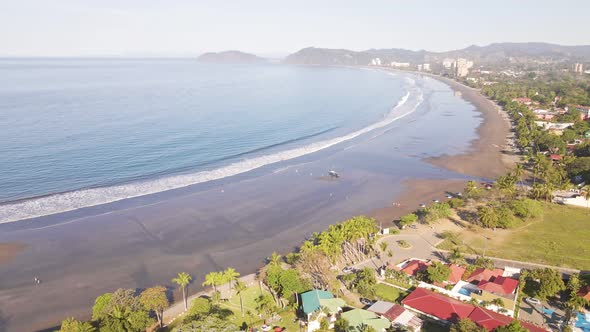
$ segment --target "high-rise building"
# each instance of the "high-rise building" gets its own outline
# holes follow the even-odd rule
[[[583,64],[581,63],[576,63],[572,65],[572,70],[574,73],[578,73],[580,74],[584,72],[583,68]]]
[[[430,65],[429,63],[426,63],[422,65],[423,72],[424,71],[429,71],[431,70]]]
[[[453,65],[454,61],[452,58],[445,58],[442,64],[445,69],[451,69]]]
[[[457,58],[457,59],[453,64],[452,68],[456,77],[464,77],[468,75],[469,71],[469,69],[473,66],[473,62],[463,58]]]
[[[379,58],[375,58],[371,60],[371,65],[378,66],[382,65],[381,64],[381,59]]]

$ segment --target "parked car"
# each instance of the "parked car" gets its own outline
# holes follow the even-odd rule
[[[413,224],[412,223],[409,227],[413,229],[417,229],[417,225]]]
[[[372,305],[373,303],[373,302],[365,298],[360,298],[360,302],[365,305]]]
[[[527,298],[526,297],[526,302],[528,302],[530,304],[536,305],[540,305],[541,303],[541,301],[535,298],[529,298],[531,297]]]
[[[423,203],[421,204],[420,205],[421,208],[425,208],[426,206],[427,205]]]
[[[353,268],[349,266],[345,267],[344,267],[342,271],[342,272],[346,274],[354,272],[354,268]]]
[[[433,201],[434,203],[438,203],[441,202],[437,199],[434,199]]]

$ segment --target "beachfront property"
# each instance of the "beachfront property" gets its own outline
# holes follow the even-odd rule
[[[320,327],[320,321],[326,317],[328,318],[330,328],[332,328],[338,316],[346,305],[343,299],[335,298],[331,292],[315,289],[310,291],[300,294],[300,309],[306,318],[307,324],[307,332],[312,332],[318,330]]]
[[[370,307],[366,310],[373,312],[378,315],[390,321],[392,326],[405,326],[410,328],[415,331],[420,331],[422,327],[423,322],[416,314],[409,310],[398,304],[393,303],[385,301],[377,301]]]
[[[535,124],[545,130],[556,135],[562,135],[564,130],[574,125],[574,123],[557,123],[542,121],[535,121]]]
[[[541,109],[537,109],[533,110],[533,114],[534,113],[536,118],[540,120],[550,120],[556,117],[557,115],[557,113],[552,111]]]
[[[501,269],[493,269],[477,268],[465,277],[467,267],[454,264],[445,264],[450,270],[449,278],[441,283],[430,284],[425,282],[418,282],[418,287],[430,289],[462,301],[476,301],[487,304],[486,308],[498,312],[513,316],[515,311],[518,285],[518,277],[520,273],[520,269],[508,267]],[[433,263],[433,261],[413,258],[389,268],[403,272],[415,280],[419,273],[428,269]]]
[[[492,331],[498,327],[512,323],[513,317],[500,314],[493,311],[458,300],[433,291],[422,288],[417,288],[402,301],[402,305],[406,308],[413,311],[422,316],[438,322],[443,325],[449,325],[463,319],[469,319],[478,325],[484,328],[488,331]],[[519,321],[522,326],[532,332],[541,332],[546,330],[530,323]]]
[[[410,63],[406,62],[391,62],[390,65],[391,67],[400,68],[408,68],[410,67]]]
[[[377,66],[381,66],[381,59],[379,58],[373,58],[371,61],[370,65]]]

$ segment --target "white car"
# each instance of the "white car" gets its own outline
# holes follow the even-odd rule
[[[342,271],[342,272],[346,274],[354,272],[354,268],[353,268],[349,266],[345,267],[344,267]]]
[[[540,305],[541,303],[541,301],[535,298],[526,298],[526,302],[530,303],[528,304]]]

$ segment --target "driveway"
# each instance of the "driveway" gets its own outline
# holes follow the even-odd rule
[[[540,305],[532,305],[523,300],[520,305],[519,319],[547,328],[554,330],[560,330],[558,325],[564,317],[564,312],[561,308],[556,307],[554,303],[550,303],[542,301]]]

